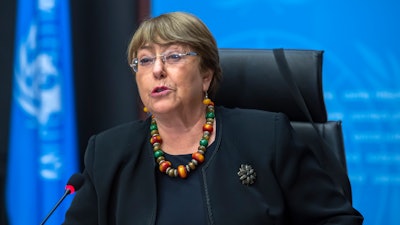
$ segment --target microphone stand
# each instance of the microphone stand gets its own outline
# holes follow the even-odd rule
[[[40,224],[40,225],[44,225],[45,223],[56,209],[66,197],[67,196],[70,194],[71,191],[72,190],[68,189],[64,192],[64,194],[56,204],[46,217]]]

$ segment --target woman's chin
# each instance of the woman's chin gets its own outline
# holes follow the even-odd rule
[[[176,112],[176,107],[172,107],[171,105],[157,105],[159,106],[154,106],[152,109],[152,113],[155,115],[167,115],[167,114]]]

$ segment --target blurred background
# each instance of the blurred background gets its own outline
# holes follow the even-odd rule
[[[145,18],[172,11],[185,11],[195,14],[206,23],[215,36],[220,48],[266,48],[312,49],[324,51],[323,78],[324,94],[330,120],[342,120],[349,175],[353,192],[353,205],[365,216],[365,225],[400,225],[400,97],[400,30],[398,26],[400,3],[393,0],[320,1],[316,0],[245,0],[213,1],[145,0],[141,1],[125,0],[112,1],[101,0],[71,1],[51,0],[0,0],[0,106],[0,194],[0,224],[31,224],[40,222],[62,194],[64,186],[70,175],[82,169],[82,158],[88,139],[91,135],[115,125],[135,119],[140,116],[135,84],[126,59],[126,48],[131,36],[140,22]],[[69,197],[47,224],[60,224],[71,199]],[[29,223],[22,223],[21,217],[28,219]],[[18,207],[18,202],[30,208]],[[56,98],[49,97],[49,93],[55,93]],[[40,74],[39,78],[33,78],[33,74]]]

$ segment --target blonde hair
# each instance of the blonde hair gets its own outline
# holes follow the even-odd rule
[[[208,92],[209,96],[214,96],[217,90],[219,84],[222,78],[222,73],[219,61],[219,54],[216,42],[213,36],[205,24],[198,18],[192,14],[181,12],[173,12],[160,15],[143,21],[133,36],[128,47],[128,62],[131,62],[137,55],[137,51],[143,46],[150,43],[161,44],[180,44],[188,47],[199,55],[200,59],[200,70],[203,71],[210,69],[214,71],[213,77]]]

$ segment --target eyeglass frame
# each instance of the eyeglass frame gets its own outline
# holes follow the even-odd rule
[[[176,55],[183,58],[180,59],[180,60],[184,58],[182,57],[189,56],[198,56],[198,53],[191,51],[184,53],[171,53],[158,55],[151,57],[149,57],[147,58],[152,60],[149,65],[153,65],[156,61],[156,60],[159,56],[164,65],[166,63],[169,64],[175,64],[170,62],[168,63],[167,61],[167,57],[169,56]],[[133,71],[137,73],[138,71],[139,62],[139,58],[133,58],[131,64],[130,62],[130,66],[133,70]]]

